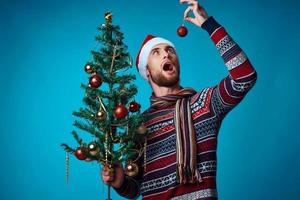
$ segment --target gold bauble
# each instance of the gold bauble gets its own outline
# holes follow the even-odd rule
[[[145,134],[147,131],[147,127],[143,124],[142,124],[138,127],[137,132],[140,134]]]
[[[86,64],[84,68],[85,70],[88,74],[92,74],[94,71],[93,67],[91,65],[87,64]]]
[[[132,162],[131,162],[127,164],[126,163],[125,170],[125,174],[131,177],[133,177],[137,175],[139,171],[138,165]]]
[[[97,155],[98,154],[100,149],[99,148],[98,144],[95,142],[91,142],[88,146],[89,153],[93,156]]]
[[[104,120],[106,119],[106,114],[103,110],[99,110],[96,114],[95,116],[97,119]]]

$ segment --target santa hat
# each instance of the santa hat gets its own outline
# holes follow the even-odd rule
[[[174,44],[167,40],[163,38],[158,37],[151,35],[147,35],[143,42],[136,58],[136,65],[137,69],[141,75],[145,80],[148,80],[148,76],[147,78],[146,71],[147,61],[152,48],[157,45],[162,43],[167,44],[175,48]]]

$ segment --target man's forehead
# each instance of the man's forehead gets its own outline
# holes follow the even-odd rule
[[[172,46],[166,43],[162,43],[158,44],[152,47],[151,50],[158,48],[172,47]]]

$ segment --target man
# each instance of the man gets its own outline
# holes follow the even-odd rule
[[[174,45],[169,41],[165,39],[148,35],[142,45],[137,57],[137,65],[139,72],[149,83],[153,90],[150,108],[145,111],[149,118],[145,124],[149,132],[145,157],[143,161],[144,169],[140,169],[141,173],[136,177],[125,177],[121,165],[117,165],[114,172],[102,171],[102,178],[105,184],[110,183],[121,196],[131,199],[137,198],[141,193],[144,200],[153,199],[186,199],[190,200],[199,199],[217,199],[216,180],[216,154],[218,133],[222,120],[229,111],[240,102],[256,81],[256,72],[239,46],[235,43],[222,26],[217,23],[213,17],[209,17],[204,9],[194,0],[180,0],[180,3],[188,2],[189,6],[184,13],[184,18],[207,31],[222,57],[230,73],[217,85],[197,92],[190,88],[183,88],[179,85],[180,75],[179,63]],[[190,11],[194,13],[194,18],[187,16]]]

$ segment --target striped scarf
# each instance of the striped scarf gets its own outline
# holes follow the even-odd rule
[[[151,97],[151,105],[150,109],[154,109],[155,110],[165,108],[169,106],[175,105],[175,113],[174,118],[176,133],[176,147],[177,169],[177,182],[181,184],[189,183],[202,182],[202,179],[200,173],[197,168],[197,157],[196,140],[194,126],[192,120],[191,110],[190,105],[190,97],[197,92],[191,88],[181,89],[181,90],[175,94],[172,94],[160,97],[157,97],[153,95]]]

